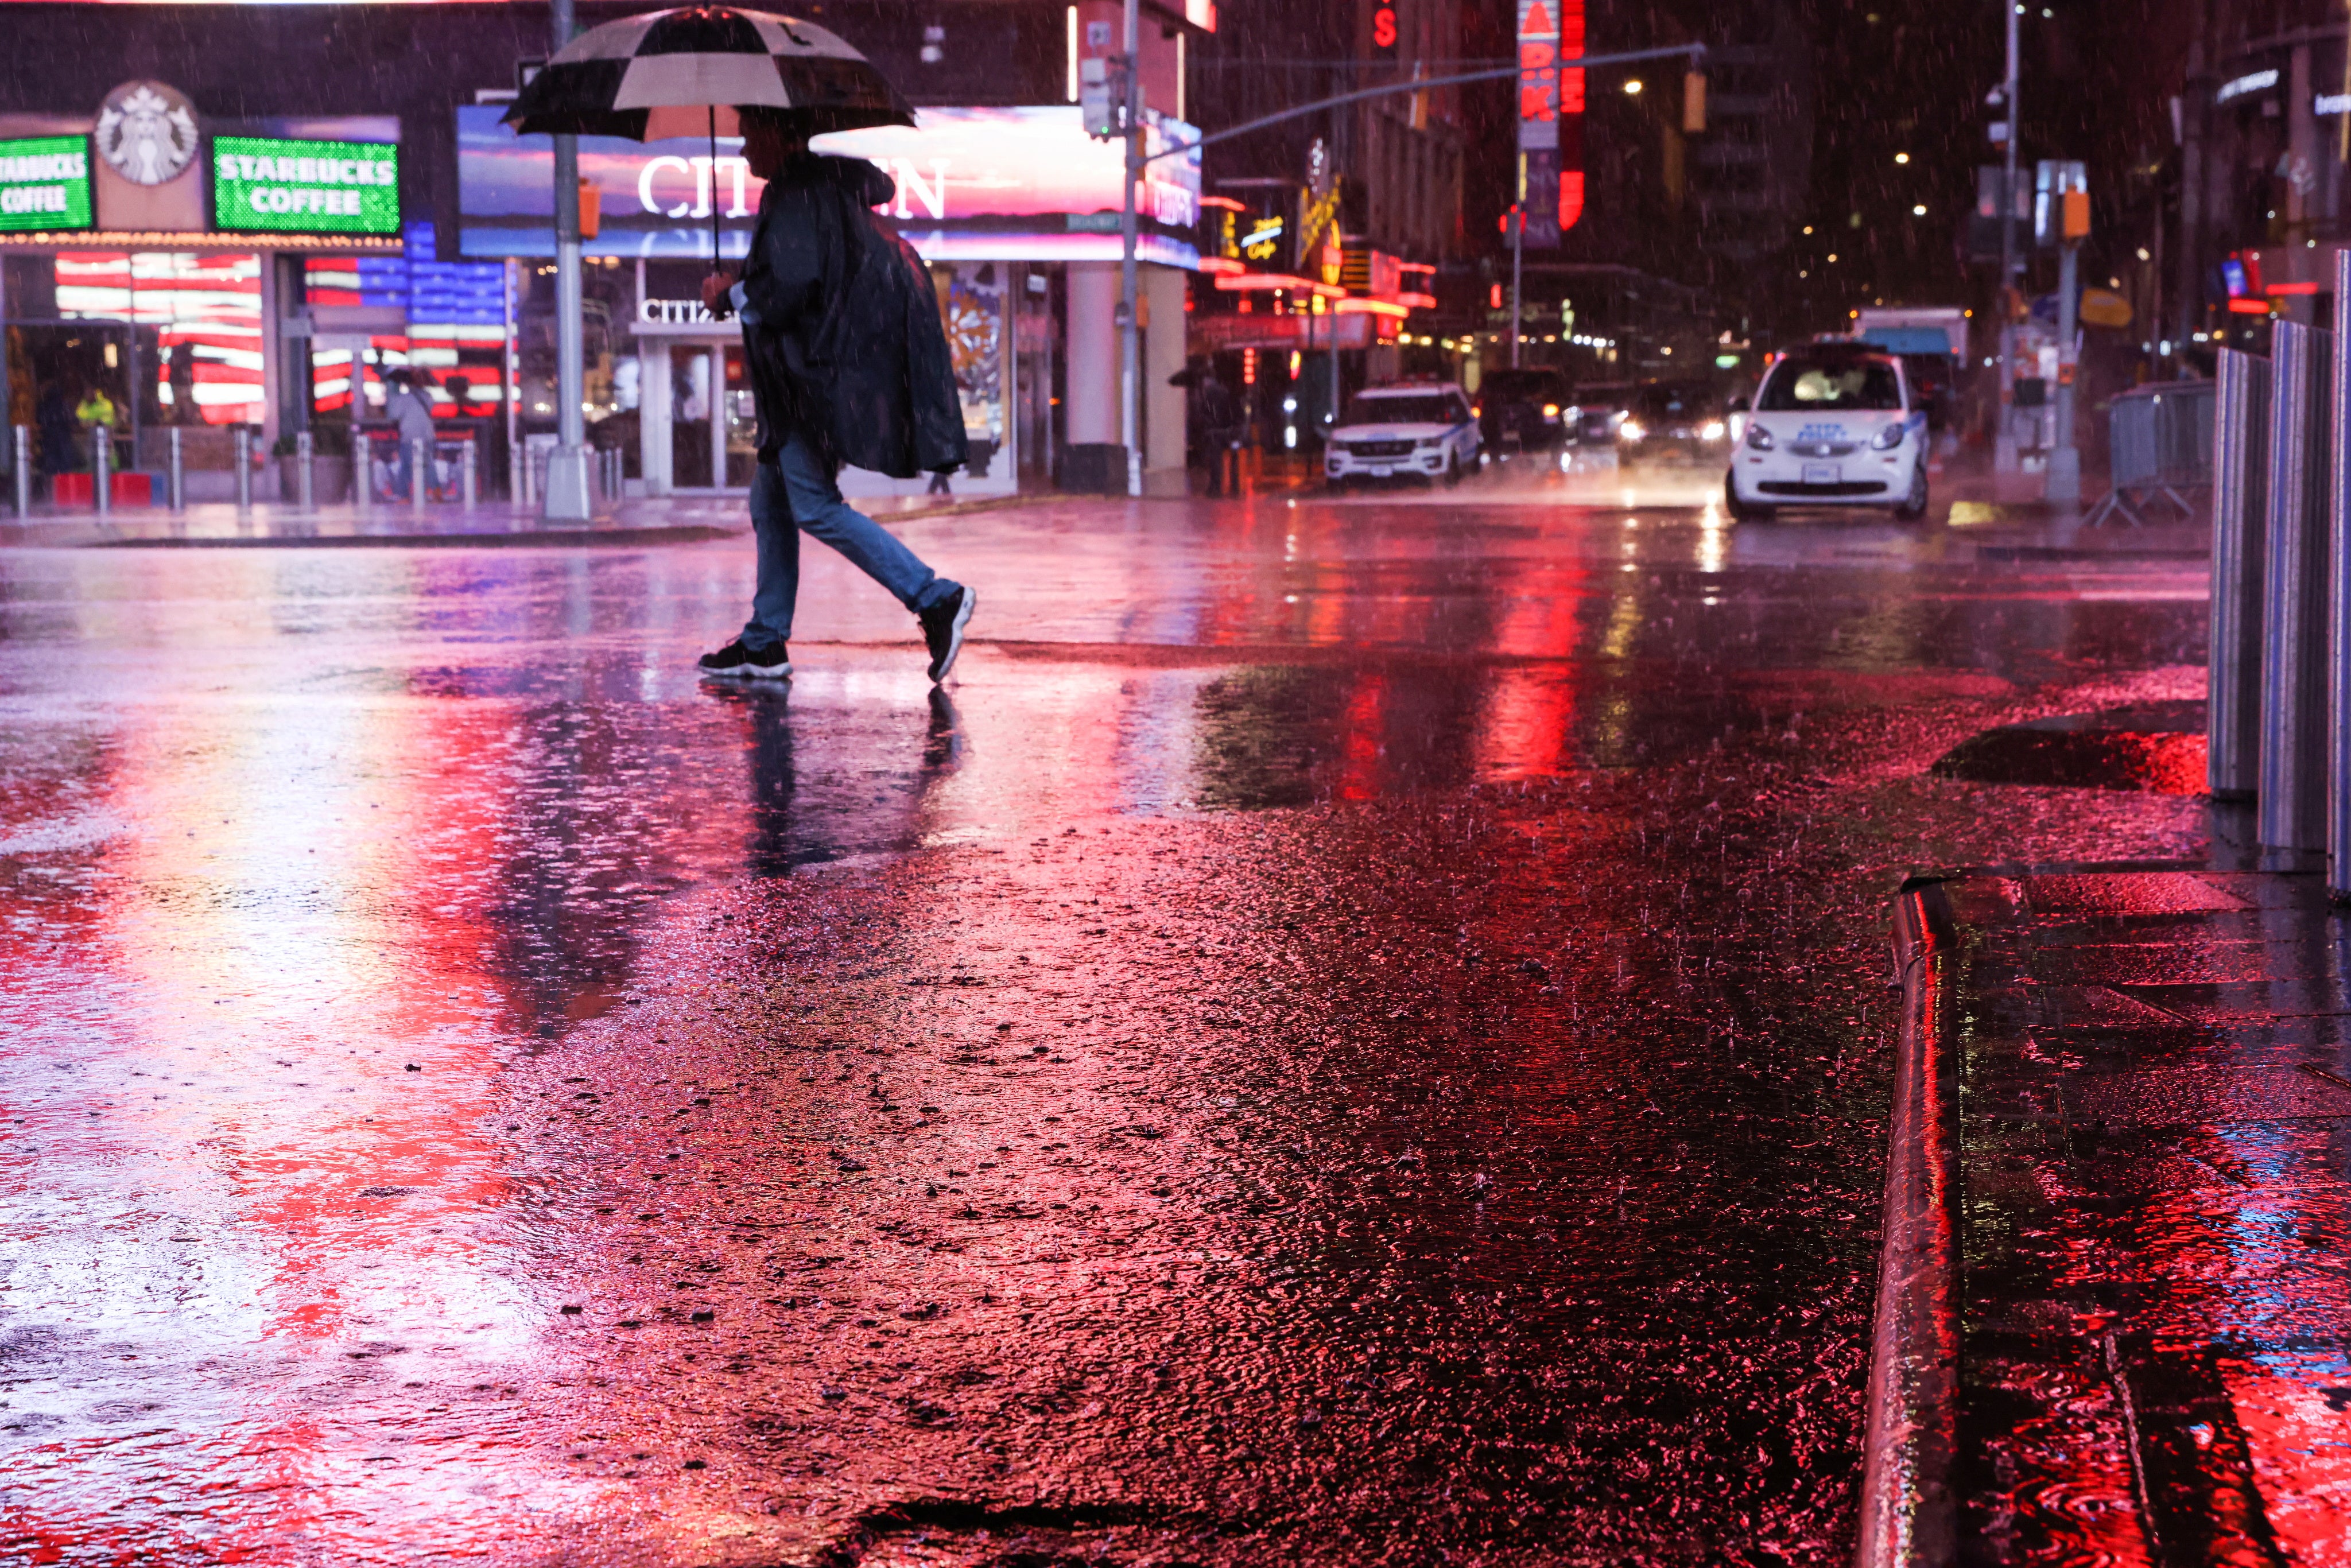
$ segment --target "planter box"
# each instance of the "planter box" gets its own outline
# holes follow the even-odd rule
[[[50,483],[52,502],[59,507],[95,509],[94,476],[88,472],[52,475]],[[135,471],[110,474],[110,498],[113,507],[149,507],[155,501],[152,476]]]

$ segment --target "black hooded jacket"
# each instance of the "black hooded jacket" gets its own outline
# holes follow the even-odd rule
[[[746,355],[758,416],[759,456],[770,461],[792,430],[808,434],[831,463],[847,463],[900,477],[957,467],[967,457],[962,415],[928,267],[871,210],[893,199],[895,185],[885,172],[863,160],[804,153],[791,160],[766,187],[741,281]]]

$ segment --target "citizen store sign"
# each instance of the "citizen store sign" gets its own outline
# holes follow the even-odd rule
[[[209,135],[189,99],[164,82],[134,79],[113,89],[94,114],[0,116],[0,233],[37,246],[45,236],[129,232],[180,235],[199,243],[204,235],[397,236],[402,233],[398,120],[386,117],[246,121]]]

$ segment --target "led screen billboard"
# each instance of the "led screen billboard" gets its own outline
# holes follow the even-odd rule
[[[87,139],[79,136],[50,136],[0,141],[0,231],[44,231],[89,229],[92,225],[91,179]]]
[[[924,109],[920,127],[850,131],[819,137],[814,150],[871,159],[893,178],[897,193],[885,210],[923,254],[933,258],[1100,259],[1117,253],[1122,149],[1085,136],[1077,105]],[[601,229],[590,255],[706,256],[715,204],[727,255],[741,256],[764,188],[742,157],[740,139],[720,136],[715,162],[705,138],[637,142],[617,138],[581,137],[579,171],[599,191]],[[457,109],[460,200],[465,256],[545,256],[552,250],[552,153],[548,137],[519,138],[499,121],[502,106]],[[1195,266],[1190,236],[1199,211],[1200,158],[1196,151],[1154,161],[1139,191],[1144,259],[1168,265]],[[1193,127],[1154,116],[1145,132],[1148,151],[1197,140]]]
[[[214,223],[221,230],[300,233],[397,234],[401,231],[397,147],[391,144],[217,135],[213,141]]]

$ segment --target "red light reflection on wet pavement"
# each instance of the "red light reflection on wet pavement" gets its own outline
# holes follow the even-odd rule
[[[825,559],[813,561],[789,693],[705,691],[687,666],[740,611],[748,547],[734,541],[647,550],[44,552],[0,556],[0,1554],[49,1563],[693,1563],[1638,1561],[1827,1562],[1847,1552],[1891,1007],[1883,987],[1882,894],[1919,863],[2185,852],[2204,831],[2194,803],[2147,792],[2008,789],[1927,775],[1937,756],[1997,723],[2199,693],[2200,586],[2141,562],[2100,580],[1975,566],[1944,538],[1868,526],[1734,531],[1714,511],[1487,505],[1046,506],[912,526],[923,549],[980,587],[985,619],[952,698],[932,697],[897,613]]]

